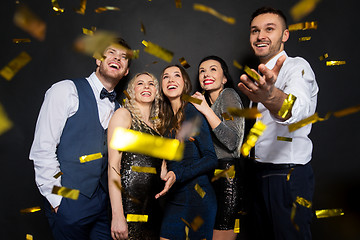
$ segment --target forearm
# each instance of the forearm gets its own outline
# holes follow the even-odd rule
[[[220,120],[219,118],[209,106],[208,108],[202,111],[202,112],[205,117],[211,128],[211,129],[215,129],[221,122],[221,118]]]
[[[275,87],[274,87],[272,92],[271,94],[266,101],[262,102],[265,107],[269,110],[272,115],[276,116],[276,118],[277,118],[284,121],[290,118],[291,116],[291,112],[290,112],[283,118],[278,114],[284,102],[284,100],[289,96],[281,90]]]
[[[120,187],[121,187],[121,179],[117,172],[113,169],[113,167],[109,165],[108,170],[108,177],[109,195],[111,204],[112,216],[114,218],[118,218],[125,217],[124,214],[122,202],[122,195]]]

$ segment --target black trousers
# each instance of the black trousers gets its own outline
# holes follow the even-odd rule
[[[276,166],[269,164],[256,163],[256,186],[254,200],[254,211],[257,229],[256,233],[256,239],[274,239],[279,240],[311,239],[310,223],[313,216],[313,212],[311,206],[314,189],[314,182],[313,171],[310,163],[303,165],[280,165]]]

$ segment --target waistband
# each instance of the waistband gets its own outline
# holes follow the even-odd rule
[[[257,169],[262,170],[277,170],[288,169],[297,167],[301,166],[305,166],[304,165],[291,163],[285,164],[281,164],[265,163],[255,162],[255,165]]]

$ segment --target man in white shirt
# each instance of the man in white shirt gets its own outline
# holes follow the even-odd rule
[[[260,228],[256,233],[258,239],[311,239],[310,224],[312,216],[312,211],[309,205],[303,203],[311,203],[313,194],[314,186],[313,172],[310,163],[312,151],[312,143],[308,136],[311,129],[311,124],[289,133],[288,125],[301,120],[313,114],[316,108],[318,88],[313,71],[307,61],[299,57],[294,58],[288,57],[283,47],[289,36],[285,15],[279,10],[263,7],[253,13],[250,23],[250,43],[255,55],[261,60],[258,70],[263,76],[254,71],[259,77],[259,81],[253,81],[245,74],[240,77],[239,89],[248,96],[251,101],[258,103],[258,109],[262,115],[258,120],[263,122],[267,127],[256,143],[255,148],[255,162],[257,184],[255,198],[255,216],[257,221],[256,226]],[[284,103],[293,101],[297,97],[287,114],[279,115]],[[295,210],[295,218],[290,214]]]
[[[120,106],[116,99],[115,87],[123,77],[128,74],[130,61],[127,56],[127,52],[130,48],[124,40],[119,38],[117,42],[107,47],[103,54],[103,60],[96,60],[97,68],[88,78],[65,80],[56,83],[46,92],[44,101],[40,111],[36,126],[34,139],[31,149],[29,159],[34,161],[35,179],[40,192],[45,198],[44,209],[55,239],[111,239],[110,228],[110,222],[108,218],[108,212],[109,202],[107,190],[107,151],[106,132],[110,118],[116,109]],[[80,194],[77,200],[70,199],[51,193],[54,186],[80,190]],[[81,157],[85,158],[94,154],[98,156],[94,161],[80,161]]]

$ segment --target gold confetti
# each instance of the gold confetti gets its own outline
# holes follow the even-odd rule
[[[302,206],[306,207],[307,208],[311,208],[312,204],[311,202],[301,197],[297,196],[295,202]]]
[[[6,112],[2,104],[0,102],[0,135],[4,134],[6,132],[12,128],[13,127],[13,123],[12,122],[8,117]]]
[[[124,151],[138,153],[151,156],[162,159],[173,160],[181,160],[183,156],[184,144],[179,141],[180,140],[160,137],[149,134],[143,133],[129,129],[121,128],[120,127],[115,129],[113,136],[110,142],[110,147],[116,149],[120,151]]]
[[[181,97],[182,100],[188,102],[194,103],[200,105],[202,102],[203,101],[197,98],[192,97],[186,94],[183,94]]]
[[[185,226],[185,233],[186,237],[185,240],[190,240],[188,234],[189,236],[189,227],[187,226]]]
[[[186,69],[190,67],[190,66],[187,61],[186,61],[184,57],[181,57],[179,60],[180,64]]]
[[[233,116],[229,115],[229,114],[225,112],[220,115],[225,119],[223,120],[230,121],[228,120],[232,121],[234,119]]]
[[[256,107],[250,108],[238,109],[240,108],[229,107],[228,109],[227,107],[227,112],[233,116],[239,117],[243,117],[249,119],[254,119],[258,118],[262,116],[261,114]]]
[[[196,232],[201,226],[204,222],[204,221],[200,216],[196,216],[193,220],[191,224],[191,228]]]
[[[31,56],[27,53],[24,51],[12,60],[4,67],[0,70],[0,75],[9,81],[15,76],[18,71],[31,61]]]
[[[240,233],[240,219],[235,219],[234,232],[235,233]]]
[[[292,7],[290,11],[290,14],[295,22],[299,21],[300,20],[312,12],[316,7],[316,5],[321,1],[319,0],[301,0]]]
[[[135,172],[139,172],[146,173],[156,174],[157,172],[155,167],[147,167],[135,166],[131,166],[131,170]]]
[[[317,218],[326,218],[331,217],[340,216],[344,215],[343,209],[324,209],[322,210],[316,210],[315,213]]]
[[[299,42],[302,42],[311,40],[311,36],[306,36],[308,37],[301,37],[299,38]]]
[[[357,112],[360,111],[360,104],[358,105],[351,107],[338,111],[337,111],[332,114],[336,117],[341,117],[349,115]]]
[[[200,186],[201,185],[197,184],[194,186],[194,188],[198,194],[199,194],[201,198],[205,198],[204,197],[206,193]]]
[[[146,34],[146,30],[144,25],[141,21],[140,23],[141,27],[140,30],[145,36]]]
[[[142,44],[145,46],[144,51],[167,62],[171,62],[173,58],[174,53],[160,46],[149,41],[142,40]]]
[[[281,118],[285,118],[289,113],[291,113],[292,108],[297,98],[297,97],[291,94],[288,94],[287,98],[284,101],[281,108],[278,113],[278,114]]]
[[[291,31],[308,30],[313,29],[311,30],[316,30],[318,26],[318,23],[315,21],[311,21],[313,22],[305,22],[293,24],[289,25],[288,30]]]
[[[287,176],[287,181],[289,181],[290,180],[291,174],[294,170],[294,168],[291,168],[288,173]]]
[[[51,0],[53,10],[59,14],[59,13],[63,13],[64,11],[64,10],[62,7],[61,9],[57,0]]]
[[[181,0],[175,0],[176,8],[182,8],[182,4]]]
[[[121,177],[121,173],[120,175],[119,171],[117,171],[113,166],[112,168],[117,174],[118,175]]]
[[[59,178],[62,174],[63,176],[63,173],[61,171],[59,172],[53,176],[55,179]]]
[[[288,125],[289,132],[292,132],[309,124],[312,124],[318,121],[322,121],[326,120],[330,117],[331,113],[327,113],[325,117],[324,118],[320,118],[317,113],[314,114],[298,122]]]
[[[277,136],[277,140],[280,141],[285,141],[292,142],[292,138],[286,137]]]
[[[242,145],[240,150],[243,156],[245,157],[249,155],[251,148],[255,146],[255,144],[259,137],[260,136],[262,135],[264,130],[266,129],[266,125],[261,122],[262,121],[257,121],[250,130],[245,142]]]
[[[328,53],[325,53],[325,54],[319,57],[320,62],[321,61],[327,58],[328,58],[329,54],[328,56]]]
[[[64,187],[54,186],[53,185],[52,193],[55,194],[68,198],[75,200],[77,200],[79,196],[80,191],[76,189],[72,189]]]
[[[290,218],[293,225],[298,232],[300,230],[299,227],[295,222],[296,209],[297,207],[294,201],[293,206],[291,212]]]
[[[32,41],[28,38],[21,38],[23,39],[14,38],[13,41],[13,43],[17,43],[15,44],[22,43],[28,43]]]
[[[193,8],[195,10],[204,12],[208,13],[212,15],[229,24],[235,24],[236,21],[235,18],[229,17],[226,16],[216,11],[216,10],[204,5],[200,4],[194,3]]]
[[[85,15],[86,6],[87,2],[87,0],[80,0],[80,7],[76,9],[74,9],[76,13],[78,13],[84,15]]]
[[[232,166],[231,166],[227,169],[223,170],[225,169],[215,169],[214,172],[214,176],[211,180],[211,182],[213,182],[220,178],[221,177],[234,178],[235,176],[235,168],[233,164]]]
[[[125,89],[123,92],[127,99],[130,100],[131,98],[127,91]]]
[[[79,158],[80,162],[82,163],[89,162],[95,160],[100,159],[104,156],[100,153],[94,153],[96,154],[84,155],[80,157]]]
[[[38,206],[29,208],[22,209],[21,208],[20,213],[31,213],[40,211],[42,209]]]
[[[233,60],[233,65],[237,68],[241,70],[243,70],[243,66],[235,60]]]
[[[89,29],[83,28],[82,29],[83,34],[87,35],[92,36],[94,35],[94,31]]]
[[[33,240],[33,236],[30,234],[26,234],[26,240]]]
[[[346,61],[326,61],[326,66],[331,66],[342,65],[346,64]]]
[[[126,220],[128,221],[126,222],[147,222],[148,220],[148,215],[132,214],[127,214]]]
[[[101,13],[105,11],[119,11],[120,9],[120,8],[112,6],[103,6],[105,7],[100,7],[96,9],[95,10],[96,13]]]
[[[256,81],[258,82],[260,79],[259,75],[258,75],[247,66],[245,66],[244,69],[245,73],[255,80]]]
[[[13,20],[15,25],[31,35],[33,37],[40,41],[44,41],[46,34],[46,23],[33,13],[29,8],[22,4],[20,4],[17,8],[15,12]]]

